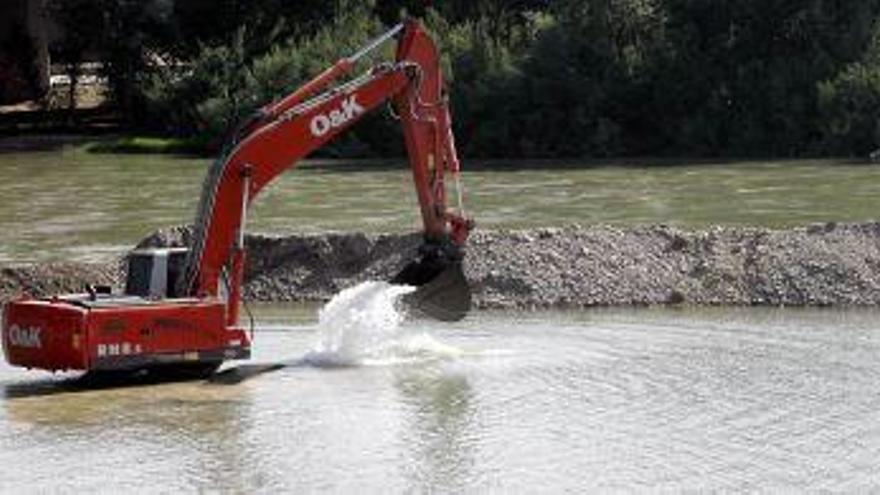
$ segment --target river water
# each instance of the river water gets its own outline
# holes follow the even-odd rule
[[[829,221],[863,221],[876,218],[880,184],[880,167],[835,160],[718,163],[644,167],[634,163],[584,165],[572,162],[503,162],[485,166],[465,161],[463,177],[467,210],[474,214],[479,228],[508,228],[581,224],[666,224],[703,227],[713,224],[787,226]],[[74,148],[63,148],[54,152],[0,153],[0,231],[5,235],[0,243],[0,263],[43,261],[105,259],[124,252],[155,229],[192,222],[208,160],[166,156],[93,154]],[[308,163],[276,180],[256,200],[249,219],[251,231],[279,234],[328,231],[414,231],[420,223],[411,179],[403,161],[378,163]]]
[[[858,491],[880,487],[875,465],[880,453],[880,331],[875,310],[715,309],[615,309],[578,312],[499,313],[479,312],[456,324],[404,320],[361,300],[319,316],[317,307],[257,307],[256,363],[286,363],[286,368],[245,378],[255,364],[241,364],[240,382],[194,382],[76,391],[57,385],[64,378],[0,367],[0,491],[220,491],[269,493],[309,491],[365,492],[580,492],[586,490],[815,490]]]
[[[160,491],[289,492],[579,492],[589,490],[877,490],[880,480],[873,467],[880,455],[880,311],[871,309],[668,309],[632,308],[563,312],[475,312],[458,324],[401,319],[390,307],[391,289],[363,286],[337,297],[332,306],[257,306],[254,359],[221,376],[241,380],[201,381],[82,390],[71,384],[72,377],[0,366],[0,492]],[[600,223],[664,223],[688,226],[719,224],[797,225],[817,221],[857,221],[875,218],[880,179],[879,168],[835,162],[748,163],[657,168],[608,166],[583,169],[546,163],[504,170],[480,169],[466,174],[467,200],[481,227],[497,228]],[[207,161],[168,157],[91,155],[72,148],[53,152],[0,154],[0,263],[105,259],[119,254],[154,229],[190,221]],[[256,201],[252,229],[269,233],[412,230],[419,226],[410,180],[402,166],[344,167],[314,165],[284,176]],[[283,365],[265,374],[265,363]]]

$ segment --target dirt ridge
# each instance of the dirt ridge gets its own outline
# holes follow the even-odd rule
[[[865,306],[880,305],[880,223],[841,224],[829,223],[781,230],[743,227],[717,227],[706,229],[685,229],[667,226],[622,227],[602,225],[536,229],[475,231],[469,244],[465,271],[473,289],[475,306],[485,308],[533,308],[679,304],[708,305]],[[390,278],[414,255],[420,239],[418,235],[343,233],[278,236],[250,235],[247,239],[249,253],[245,292],[246,299],[262,301],[323,301],[344,288],[364,280]],[[37,296],[58,292],[80,291],[86,283],[120,286],[123,276],[118,259],[104,264],[63,263],[0,267],[0,301],[25,292]],[[179,226],[154,233],[139,246],[185,245],[190,231]]]

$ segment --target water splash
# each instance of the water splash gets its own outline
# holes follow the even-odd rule
[[[400,297],[415,290],[414,287],[397,285],[376,281],[368,281],[342,291],[335,296],[320,310],[318,326],[320,339],[315,348],[304,356],[303,361],[314,366],[328,367],[337,366],[380,365],[456,356],[460,352],[456,348],[443,344],[424,332],[414,333],[402,325],[407,314],[397,307],[397,302]]]

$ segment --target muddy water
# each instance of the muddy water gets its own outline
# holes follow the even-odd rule
[[[876,218],[880,183],[880,168],[832,161],[747,162],[661,167],[629,166],[599,166],[575,168],[576,162],[509,162],[481,168],[465,161],[466,203],[482,228],[523,227],[601,223],[630,224],[661,223],[694,226],[717,224],[788,226],[821,221],[862,221]],[[92,154],[72,148],[50,152],[0,153],[0,263],[47,260],[96,259],[122,252],[157,228],[191,222],[208,160],[161,156]],[[313,162],[283,176],[258,197],[251,218],[252,230],[279,234],[296,232],[343,231],[411,231],[420,224],[412,185],[404,163],[392,160],[386,163],[317,165]]]
[[[318,307],[258,307],[254,363],[284,363],[287,367],[234,383],[196,382],[81,390],[72,389],[69,377],[17,370],[0,363],[0,492],[91,491],[371,491],[580,491],[593,489],[826,490],[856,491],[880,487],[874,467],[880,455],[880,311],[868,310],[715,309],[709,310],[626,309],[567,313],[475,313],[461,323],[398,322],[394,315],[368,305],[318,319]],[[575,169],[541,163],[518,169],[476,171],[467,175],[468,200],[483,227],[507,227],[587,223],[756,224],[782,226],[817,221],[857,221],[875,218],[880,169],[832,162],[787,162],[662,168],[614,167]],[[191,220],[206,161],[165,157],[91,155],[70,149],[58,152],[0,154],[0,263],[109,257],[122,251],[154,229]],[[408,176],[402,166],[362,170],[310,167],[286,175],[257,200],[253,230],[277,233],[326,230],[406,231],[419,225]],[[245,362],[236,377],[260,370]],[[344,327],[355,334],[333,333]]]
[[[822,490],[859,491],[880,486],[875,462],[880,456],[880,332],[877,311],[761,309],[664,310],[635,309],[561,313],[476,313],[456,325],[408,321],[381,337],[387,345],[375,353],[375,339],[361,340],[348,349],[373,350],[334,361],[325,354],[340,349],[313,307],[272,306],[257,309],[256,362],[286,362],[291,366],[231,385],[196,382],[72,392],[58,387],[59,378],[0,366],[0,491],[216,490],[237,492],[320,491],[556,492],[596,489]]]

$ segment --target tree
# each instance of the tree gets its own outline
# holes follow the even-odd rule
[[[849,65],[833,78],[818,83],[818,103],[824,148],[838,154],[864,156],[877,150],[880,145],[880,25],[878,25],[868,49],[860,60]]]
[[[658,71],[654,106],[668,117],[667,140],[672,148],[700,154],[730,154],[797,155],[811,152],[819,137],[816,82],[832,76],[863,52],[870,37],[870,27],[878,12],[879,1],[833,2],[817,0],[722,0],[711,2],[697,0],[664,0],[670,49],[667,59]]]
[[[37,55],[37,51],[33,40],[22,25],[16,23],[3,37],[3,41],[0,47],[0,103],[15,102],[35,97],[41,96],[36,89],[40,87],[38,66],[35,62]]]

